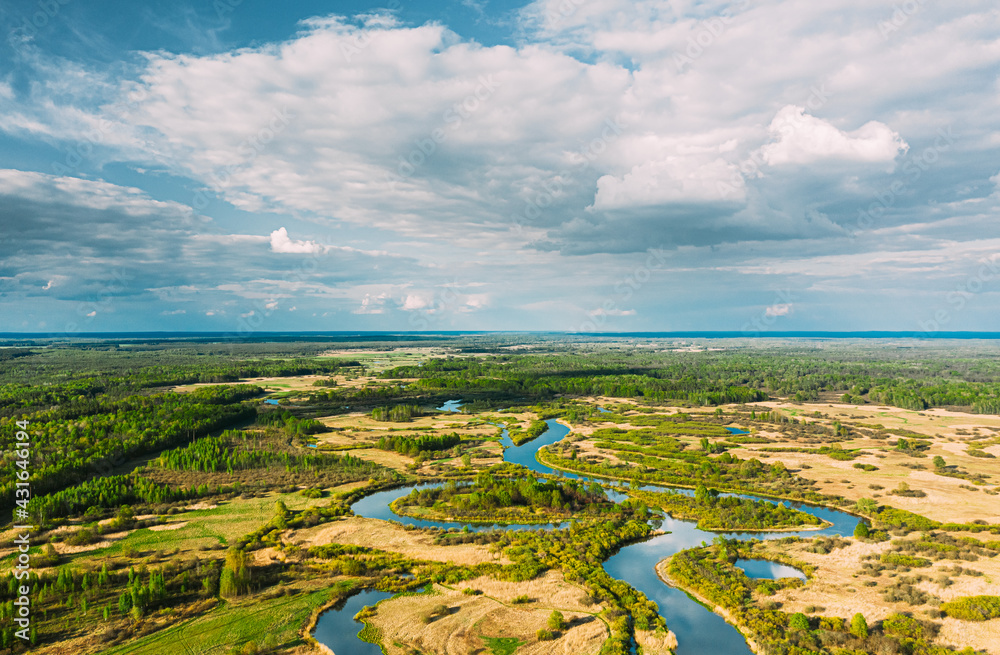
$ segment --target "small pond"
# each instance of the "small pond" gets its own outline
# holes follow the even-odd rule
[[[796,568],[775,562],[765,560],[751,559],[738,559],[734,565],[743,570],[747,576],[753,579],[775,579],[791,577],[795,577],[805,580],[806,575]]]

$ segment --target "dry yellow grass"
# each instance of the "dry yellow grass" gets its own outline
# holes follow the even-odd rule
[[[286,541],[298,544],[304,548],[332,543],[365,546],[398,553],[411,558],[455,563],[463,565],[472,565],[489,562],[508,563],[505,558],[498,559],[486,545],[472,544],[462,544],[443,546],[433,544],[432,538],[420,532],[406,530],[399,526],[382,520],[357,517],[353,517],[345,520],[288,533],[285,537]]]
[[[745,459],[753,457],[770,462],[779,461],[805,478],[816,481],[818,491],[855,500],[864,497],[873,497],[885,504],[915,512],[936,520],[969,522],[978,519],[1000,523],[1000,504],[994,496],[968,489],[971,484],[968,480],[935,474],[932,459],[939,454],[950,465],[958,466],[961,470],[985,476],[989,482],[984,488],[995,489],[1000,482],[1000,468],[994,460],[968,455],[968,441],[978,429],[981,435],[989,435],[1000,429],[1000,415],[973,415],[944,410],[913,411],[881,406],[858,406],[806,403],[762,402],[754,405],[774,409],[814,422],[829,424],[836,418],[849,427],[856,424],[881,425],[888,429],[903,429],[924,435],[932,444],[920,459],[893,449],[888,441],[864,437],[846,438],[840,442],[844,448],[865,448],[867,453],[851,461],[834,460],[825,455],[806,453],[768,453],[763,447],[816,447],[816,444],[806,444],[776,430],[759,430],[758,434],[773,439],[775,443],[763,445],[748,445],[732,451],[733,455]],[[927,493],[923,499],[889,495],[902,482]],[[865,471],[854,468],[854,463],[875,465],[878,471]],[[824,418],[811,417],[818,410]],[[926,469],[913,469],[914,464]],[[885,489],[872,489],[873,484]]]
[[[759,546],[760,552],[780,552],[818,567],[815,577],[800,588],[782,590],[771,597],[758,597],[757,601],[768,600],[780,602],[784,612],[804,612],[808,606],[823,607],[821,615],[838,616],[847,620],[860,611],[870,624],[897,612],[909,612],[926,620],[927,606],[915,607],[902,602],[890,603],[883,598],[883,591],[896,580],[884,573],[880,578],[874,578],[860,574],[864,556],[888,551],[892,547],[889,542],[873,544],[852,540],[852,545],[823,554],[812,553],[805,550],[805,544],[780,544],[769,542]],[[930,567],[913,570],[910,575],[921,574],[932,578],[915,586],[945,601],[968,595],[1000,595],[1000,556],[971,562],[937,561]],[[945,619],[937,643],[963,648],[968,646],[984,650],[992,655],[1000,655],[1000,619],[979,623]],[[956,566],[984,573],[983,577],[961,576],[938,571]],[[944,575],[953,583],[943,588],[933,580]],[[864,586],[864,581],[876,581],[878,586]],[[975,536],[953,533],[956,537]]]
[[[314,375],[307,375],[303,376],[283,377],[266,377],[248,378],[233,382],[215,383],[198,383],[176,386],[171,390],[181,393],[188,392],[201,387],[227,385],[255,385],[273,391],[288,391],[293,390],[318,389],[312,385],[317,380],[337,376]]]
[[[645,631],[637,630],[635,633],[635,638],[638,645],[642,647],[644,655],[671,655],[676,649],[678,645],[676,635],[668,630],[666,633],[659,633],[652,631]]]
[[[496,588],[508,597],[525,594],[537,600],[529,604],[512,606],[499,597],[491,597],[488,590],[494,590],[493,581],[482,578],[461,585],[486,591],[483,595],[465,595],[461,590],[435,586],[435,594],[396,598],[381,604],[371,623],[382,631],[382,643],[388,655],[405,655],[412,648],[428,654],[453,655],[490,652],[482,637],[512,637],[527,642],[516,651],[528,655],[585,655],[598,652],[609,633],[605,623],[591,614],[599,609],[595,606],[584,611],[576,611],[585,592],[564,582],[559,574],[551,573],[539,579],[521,583],[505,583],[515,587]],[[561,611],[569,626],[555,641],[539,642],[535,636],[537,630],[545,628],[552,609]],[[449,607],[449,613],[425,623],[425,617],[438,605]],[[558,601],[570,601],[569,607],[560,606]]]

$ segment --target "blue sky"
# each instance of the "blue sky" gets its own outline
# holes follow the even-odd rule
[[[423,2],[126,2],[67,0],[12,0],[0,8],[0,331],[67,333],[125,330],[564,330],[568,331],[777,330],[996,330],[1000,282],[1000,9],[987,0],[880,2],[855,0],[730,2],[578,0]]]

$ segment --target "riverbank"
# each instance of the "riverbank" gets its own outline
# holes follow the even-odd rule
[[[666,585],[680,590],[700,604],[722,618],[743,636],[748,646],[755,655],[761,655],[763,651],[758,643],[746,633],[745,628],[738,623],[733,615],[723,607],[715,605],[710,601],[696,592],[686,588],[672,579],[668,572],[668,566],[673,556],[662,559],[656,566],[655,571],[658,578]]]

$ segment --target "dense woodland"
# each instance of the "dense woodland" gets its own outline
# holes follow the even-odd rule
[[[834,351],[797,349],[688,353],[619,349],[575,354],[520,356],[510,355],[432,360],[419,367],[400,367],[382,374],[387,378],[420,378],[420,385],[429,390],[456,389],[547,397],[558,393],[686,401],[699,406],[758,401],[773,395],[811,401],[826,393],[851,402],[869,402],[919,410],[934,406],[964,407],[980,413],[1000,412],[1000,363],[991,357],[947,358],[934,353],[859,349]]]
[[[453,480],[442,486],[412,491],[409,495],[395,501],[391,507],[399,513],[413,513],[414,508],[428,508],[441,517],[470,522],[544,522],[572,517],[600,516],[612,510],[614,506],[608,499],[602,487],[596,483],[585,485],[574,481],[558,482],[521,474],[514,477],[504,477],[482,470],[471,485],[460,485]]]
[[[653,507],[661,508],[674,518],[697,521],[697,527],[702,530],[725,532],[771,530],[822,526],[822,521],[813,515],[788,507],[783,503],[775,503],[732,496],[720,496],[717,491],[699,484],[693,496],[672,492],[633,491],[629,494]]]

